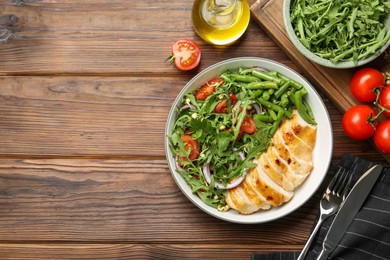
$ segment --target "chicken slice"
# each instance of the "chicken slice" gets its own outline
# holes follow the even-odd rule
[[[312,158],[313,150],[316,138],[316,127],[308,124],[302,119],[296,111],[293,111],[293,117],[289,120],[284,120],[277,132],[275,134],[272,140],[279,156],[281,158],[289,165],[290,170],[294,173],[305,177],[310,173],[313,168]],[[297,186],[301,184],[304,179],[297,180],[293,177],[289,179]],[[290,176],[294,176],[291,173]]]
[[[278,159],[274,160],[274,155],[272,151],[266,151],[268,152],[262,154],[259,158],[258,160],[260,164],[260,166],[274,182],[275,182],[284,189],[288,191],[292,191],[294,189],[294,185],[293,184],[290,180],[285,174],[284,172],[285,168],[281,167],[280,162]],[[268,150],[272,150],[272,147],[269,147]]]
[[[226,200],[229,206],[243,214],[250,214],[260,209],[268,209],[272,206],[278,206],[288,201],[292,198],[294,189],[302,183],[313,168],[312,156],[316,138],[316,127],[308,124],[300,117],[297,111],[293,111],[293,118],[284,120],[272,139],[272,144],[267,151],[254,160],[258,166],[249,170],[242,183],[236,187],[228,190],[228,194]]]
[[[278,152],[277,148],[273,147],[272,145],[269,149],[269,157],[279,169],[283,172],[285,177],[292,183],[293,189],[294,189],[298,186],[305,180],[306,176],[306,175],[297,174],[292,168],[287,161],[282,158]]]
[[[227,196],[226,200],[229,206],[243,214],[249,214],[259,210],[260,209],[269,209],[271,206],[270,202],[269,202],[258,192],[254,186],[252,186],[250,182],[244,180],[240,185],[236,187],[229,190],[229,196]],[[250,174],[248,172],[247,176]]]

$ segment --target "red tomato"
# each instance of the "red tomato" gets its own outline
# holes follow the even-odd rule
[[[245,117],[241,125],[240,130],[246,133],[251,134],[255,133],[256,132],[256,128],[253,117]]]
[[[379,96],[378,103],[383,107],[388,110],[390,110],[390,85],[388,85],[380,90],[382,91],[381,92]],[[390,112],[383,112],[384,115],[390,118]]]
[[[191,151],[188,158],[192,161],[193,160],[195,160],[198,156],[199,152],[198,147],[198,142],[191,137],[193,136],[188,135],[185,135],[181,136],[182,143],[185,144],[185,148],[187,151],[191,149]],[[180,158],[181,160],[185,160],[185,158]]]
[[[358,101],[363,102],[372,102],[376,100],[376,95],[373,90],[378,87],[382,87],[384,84],[384,77],[381,72],[373,68],[363,68],[354,73],[350,82],[350,89],[353,95]]]
[[[176,67],[181,70],[185,71],[190,70],[194,68],[199,64],[201,57],[201,52],[199,46],[194,42],[189,40],[183,39],[175,42],[172,47],[172,56],[170,56],[167,60],[171,62],[171,63],[174,62]]]
[[[209,81],[203,85],[197,90],[195,95],[198,100],[204,100],[213,93],[215,92],[217,86],[218,87],[221,83],[222,85],[223,79],[221,78],[216,78]]]
[[[375,130],[373,125],[368,121],[370,117],[372,117],[376,115],[375,111],[369,106],[365,105],[356,105],[348,110],[344,115],[342,119],[342,126],[347,135],[353,139],[358,140],[365,140],[369,138],[374,134]]]
[[[236,140],[238,141],[243,137],[244,133],[241,129],[239,133],[237,136]]]
[[[390,119],[388,119],[379,124],[379,125],[376,130],[374,137],[374,142],[378,149],[382,151],[383,153],[390,154]]]
[[[215,113],[227,113],[227,99],[223,99],[222,101],[218,103],[214,110]],[[229,97],[231,104],[231,106],[233,106],[235,105],[237,101],[237,97],[233,94],[235,93],[229,93]]]

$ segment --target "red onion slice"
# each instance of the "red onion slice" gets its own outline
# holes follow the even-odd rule
[[[263,67],[255,66],[252,67],[252,68],[260,70],[260,71],[269,72],[269,70]]]
[[[220,189],[230,189],[235,187],[239,185],[244,179],[247,173],[247,169],[240,178],[235,179],[226,186],[225,187],[222,183],[215,181],[214,182],[214,186]],[[211,182],[211,174],[209,165],[205,165],[202,167],[202,171],[205,177],[207,183],[210,184]]]
[[[203,174],[205,177],[207,183],[210,184],[211,180],[211,174],[209,165],[203,165],[202,170]]]
[[[175,159],[175,165],[177,169],[177,170],[181,171],[185,170],[179,165],[178,159],[178,156],[176,156]]]
[[[244,179],[247,173],[247,171],[248,170],[244,171],[243,175],[240,177],[236,179],[235,179],[226,186],[225,187],[222,183],[216,182],[215,181],[215,186],[219,188],[220,189],[230,189],[235,187],[239,185]]]
[[[253,106],[256,112],[256,114],[260,114],[261,113],[260,106],[256,103],[254,104],[253,105]]]
[[[182,106],[179,110],[181,111],[188,108],[193,109],[193,106],[188,104],[186,104]]]
[[[245,155],[241,152],[238,153],[238,154],[241,160],[244,161],[245,159]]]

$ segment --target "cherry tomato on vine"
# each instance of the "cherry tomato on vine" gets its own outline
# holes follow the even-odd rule
[[[177,68],[184,71],[190,70],[196,67],[200,62],[201,56],[201,52],[199,46],[193,41],[185,39],[183,39],[175,42],[172,46],[172,55],[165,61],[169,61],[171,63],[175,62],[174,63]]]
[[[213,93],[215,92],[217,86],[221,85],[223,83],[223,79],[221,78],[215,78],[211,80],[210,80],[206,83],[203,85],[197,90],[195,95],[198,100],[204,100]]]
[[[350,84],[350,89],[352,94],[358,101],[363,102],[372,102],[376,100],[376,95],[373,90],[378,87],[384,87],[384,77],[380,71],[376,69],[372,68],[362,68],[354,73],[351,79]]]
[[[381,92],[379,96],[378,102],[381,106],[390,111],[390,85],[388,85],[380,90],[382,91]],[[390,112],[385,111],[385,112],[382,113],[387,117],[390,118]]]
[[[382,151],[383,153],[390,154],[390,119],[388,119],[379,124],[374,135],[374,142],[378,149]]]
[[[191,135],[183,135],[182,137],[181,135],[181,140],[185,146],[186,151],[190,150],[192,150],[191,151],[188,158],[192,161],[193,160],[195,160],[198,156],[199,152],[198,143],[197,141],[193,139]],[[186,158],[179,158],[182,160],[186,160]]]
[[[348,110],[344,115],[342,119],[342,126],[346,134],[351,138],[357,140],[365,140],[369,138],[374,134],[375,130],[374,126],[376,123],[375,121],[372,125],[368,120],[376,115],[375,111],[370,106],[364,105],[356,105]]]

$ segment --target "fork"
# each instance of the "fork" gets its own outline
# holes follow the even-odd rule
[[[349,188],[352,178],[352,173],[341,167],[340,168],[332,179],[325,191],[320,202],[320,215],[318,221],[311,234],[305,246],[302,251],[297,260],[302,260],[305,258],[309,248],[318,230],[326,219],[336,213],[345,199],[348,192]]]

